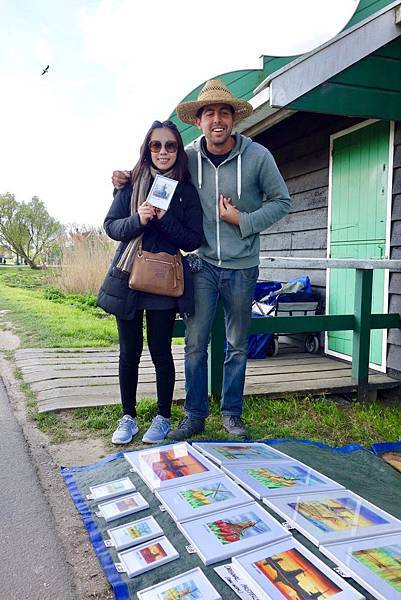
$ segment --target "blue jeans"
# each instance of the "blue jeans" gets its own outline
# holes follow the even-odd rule
[[[227,344],[224,365],[221,411],[223,415],[240,416],[242,412],[244,383],[247,358],[248,332],[250,322],[252,301],[259,270],[257,266],[245,269],[223,269],[202,260],[203,269],[194,275],[195,315],[186,320],[185,370],[186,386],[186,399],[184,407],[186,415],[194,418],[203,419],[209,415],[208,388],[208,345],[210,340],[211,330],[219,298],[223,302]]]

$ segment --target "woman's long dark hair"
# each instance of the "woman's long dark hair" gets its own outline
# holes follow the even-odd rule
[[[141,177],[144,171],[152,166],[151,154],[149,147],[149,143],[153,129],[165,128],[170,130],[173,134],[178,144],[178,148],[176,161],[173,167],[171,178],[181,182],[185,182],[190,181],[190,174],[188,168],[188,159],[186,154],[181,136],[176,125],[171,121],[168,120],[163,122],[157,121],[153,122],[145,137],[140,149],[140,157],[132,171],[131,180],[132,184]]]

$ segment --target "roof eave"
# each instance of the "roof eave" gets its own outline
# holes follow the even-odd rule
[[[379,11],[353,27],[342,32],[315,50],[298,58],[265,79],[255,90],[254,100],[267,89],[269,89],[269,99],[271,108],[281,108],[289,105],[302,96],[401,35],[401,3],[397,1]]]

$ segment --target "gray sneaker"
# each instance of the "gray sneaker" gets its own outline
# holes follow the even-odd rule
[[[126,444],[130,442],[135,434],[139,431],[139,429],[136,418],[134,418],[129,415],[124,415],[120,420],[116,429],[113,434],[112,439],[112,444]]]
[[[223,421],[223,426],[226,431],[235,437],[248,438],[248,433],[241,418],[242,417],[230,415],[223,415],[222,419]]]
[[[182,420],[177,428],[172,430],[167,434],[167,438],[173,440],[177,441],[181,441],[200,433],[204,432],[205,426],[205,419],[200,419],[192,418],[186,415]]]
[[[144,435],[142,439],[143,443],[155,443],[163,441],[166,437],[171,428],[171,424],[170,419],[166,418],[161,415],[156,415],[152,421],[150,426]]]

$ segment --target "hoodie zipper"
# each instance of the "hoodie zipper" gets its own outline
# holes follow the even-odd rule
[[[216,209],[215,213],[216,217],[216,242],[217,250],[218,266],[221,266],[222,262],[221,256],[220,237],[220,229],[219,206],[218,178],[218,171],[221,166],[234,159],[235,157],[228,158],[224,161],[217,167],[216,167],[208,157],[203,155],[203,156],[207,161],[215,170],[215,181],[216,199],[216,203],[215,205]],[[199,176],[199,170],[198,171],[198,178]],[[199,164],[197,168],[199,169]],[[237,158],[238,161],[238,155]],[[199,186],[199,180],[198,183]]]
[[[221,259],[220,236],[220,227],[219,208],[219,204],[218,181],[218,166],[217,168],[213,165],[215,169],[215,175],[216,197],[216,235],[218,264],[220,267],[222,262]]]

